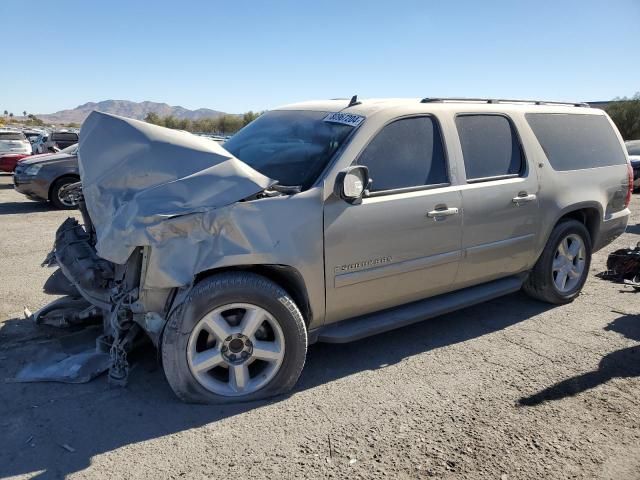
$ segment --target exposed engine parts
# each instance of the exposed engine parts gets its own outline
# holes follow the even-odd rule
[[[138,300],[138,280],[140,276],[142,254],[137,250],[125,265],[116,265],[97,256],[95,248],[95,232],[85,208],[80,182],[67,187],[77,196],[84,226],[74,218],[67,218],[57,230],[54,247],[43,262],[43,266],[59,268],[54,271],[45,284],[44,289],[46,293],[54,295],[65,295],[33,313],[25,308],[25,317],[39,324],[65,328],[83,324],[102,323],[104,332],[96,339],[95,347],[46,367],[27,371],[21,381],[87,381],[109,369],[109,384],[121,386],[126,385],[129,372],[128,354],[136,341],[144,337],[141,328],[134,320],[133,306]],[[75,375],[75,371],[85,372],[82,376]]]

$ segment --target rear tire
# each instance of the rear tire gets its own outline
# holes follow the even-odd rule
[[[184,303],[172,312],[164,332],[161,344],[162,363],[168,383],[179,398],[190,403],[222,404],[260,400],[287,392],[295,385],[304,366],[307,348],[307,331],[300,311],[286,291],[269,279],[250,272],[227,272],[209,277],[196,284]],[[250,321],[252,312],[259,312],[261,320]]]
[[[591,260],[592,248],[590,234],[583,224],[575,220],[567,219],[555,226],[542,253],[523,286],[523,290],[531,297],[548,303],[560,305],[571,302],[580,294],[588,275]]]
[[[60,191],[64,186],[74,183],[78,183],[78,179],[71,177],[63,177],[56,180],[53,184],[50,190],[50,197],[49,199],[53,206],[58,209],[77,209],[78,207],[77,203],[71,203],[61,198]]]

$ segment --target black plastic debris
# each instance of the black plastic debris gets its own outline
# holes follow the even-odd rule
[[[596,275],[602,279],[633,286],[636,290],[640,290],[640,243],[634,248],[620,249],[613,252],[608,256],[607,263],[607,270]]]

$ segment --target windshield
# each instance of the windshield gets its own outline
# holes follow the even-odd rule
[[[342,146],[354,126],[323,121],[329,112],[307,111],[283,111],[266,112],[223,144],[226,150],[256,170],[286,186],[299,186],[304,189],[310,187],[335,153]]]
[[[0,140],[24,140],[26,139],[22,133],[20,132],[0,132]]]

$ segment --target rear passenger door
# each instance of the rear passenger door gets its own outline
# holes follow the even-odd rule
[[[511,118],[501,114],[457,114],[455,121],[461,147],[466,175],[466,185],[461,186],[464,215],[464,223],[462,245],[465,255],[456,282],[458,287],[473,285],[523,271],[531,267],[534,262],[536,235],[539,224],[538,195],[538,179],[533,165],[529,165],[516,128]]]
[[[461,256],[462,205],[458,185],[451,185],[446,154],[439,125],[434,116],[417,116],[395,119],[382,128],[371,140],[355,160],[357,164],[367,166],[372,179],[371,192],[360,204],[349,204],[333,195],[326,201],[324,211],[325,235],[326,321],[329,323],[406,303],[451,290]]]

